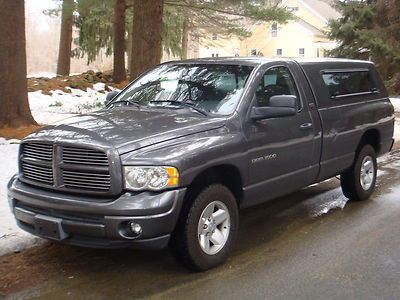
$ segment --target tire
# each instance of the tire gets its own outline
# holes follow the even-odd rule
[[[175,255],[179,261],[189,268],[196,271],[204,271],[220,265],[227,259],[235,239],[238,227],[238,208],[236,200],[231,191],[223,185],[219,184],[213,184],[200,191],[193,201],[191,206],[183,216],[173,236],[171,245]],[[211,216],[210,220],[205,216]],[[220,242],[214,244],[213,241]],[[222,219],[223,222],[219,223]]]
[[[365,145],[359,152],[353,165],[350,170],[346,172],[341,175],[341,185],[343,193],[349,200],[354,201],[360,201],[368,199],[374,191],[376,180],[377,174],[377,170],[376,153],[374,149],[371,145]],[[363,177],[362,173],[365,174]]]

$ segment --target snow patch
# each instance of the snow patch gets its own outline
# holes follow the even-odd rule
[[[29,234],[19,229],[9,208],[7,194],[7,183],[16,172],[17,174],[17,160],[19,144],[19,140],[5,140],[4,138],[0,138],[0,151],[1,155],[0,159],[0,163],[2,170],[0,173],[0,214],[1,218],[0,225],[0,256],[9,253],[22,250],[27,247],[38,243],[40,239]]]
[[[400,141],[400,118],[398,117],[397,117],[395,121],[394,136],[394,138],[396,141]],[[400,115],[400,98],[390,98],[392,104],[397,115],[398,116]]]
[[[66,93],[60,90],[51,91],[51,95],[45,95],[41,91],[29,92],[29,102],[32,113],[36,121],[41,124],[52,124],[72,116],[97,110],[103,108],[106,97],[105,84],[103,83],[97,83],[93,85],[93,89],[89,88],[85,91],[78,89],[68,88],[71,93]]]

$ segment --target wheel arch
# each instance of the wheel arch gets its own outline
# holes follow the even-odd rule
[[[211,184],[219,183],[225,185],[232,193],[235,197],[238,205],[239,206],[243,198],[243,182],[242,175],[238,167],[231,164],[222,164],[207,168],[196,175],[190,183],[187,188],[189,197],[194,197],[205,187]]]
[[[361,137],[356,150],[357,155],[361,150],[363,146],[368,144],[372,146],[374,149],[377,155],[380,153],[381,149],[381,137],[380,133],[377,129],[373,128],[366,130]]]

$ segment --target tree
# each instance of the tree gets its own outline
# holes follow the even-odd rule
[[[369,59],[375,62],[376,65],[390,90],[400,92],[400,22],[398,21],[400,17],[400,0],[380,0],[354,1],[336,1],[336,8],[341,12],[342,18],[330,22],[330,31],[329,36],[338,42],[338,46],[327,54],[331,56],[344,57],[362,59]]]
[[[66,76],[69,75],[70,71],[72,39],[73,19],[74,6],[75,6],[74,0],[63,0],[62,7],[61,31],[60,36],[59,51],[57,69],[57,74]]]
[[[128,65],[131,73],[131,67],[140,65],[142,61],[145,65],[151,66],[146,60],[152,55],[152,64],[158,64],[162,51],[186,59],[188,50],[189,36],[198,39],[211,30],[221,35],[229,36],[234,35],[241,37],[249,36],[251,33],[247,31],[245,25],[249,20],[258,21],[276,21],[282,23],[290,19],[292,15],[286,9],[275,4],[274,0],[254,0],[250,1],[242,0],[184,0],[144,1],[126,0],[125,15],[126,19],[125,24],[126,32],[124,38],[128,36],[128,45],[124,45],[128,53]],[[117,14],[115,3],[108,0],[77,0],[78,6],[75,25],[79,30],[79,37],[74,41],[78,47],[73,50],[73,56],[83,57],[86,53],[89,62],[93,61],[103,48],[107,56],[113,53],[122,61],[120,47],[116,55],[115,51],[116,43],[122,46],[122,30],[118,32],[119,38],[114,36],[116,28],[114,27],[110,17],[114,11],[114,21]],[[160,3],[164,4],[157,7],[162,10],[162,15],[153,16],[147,13],[144,22],[136,22],[137,26],[133,25],[133,14],[143,15],[143,13],[135,12],[137,8],[144,7],[151,10],[150,6],[156,6]],[[148,43],[144,37],[148,32],[159,31],[161,27],[161,35],[149,37],[153,42]],[[160,45],[160,49],[149,48],[145,50],[138,50],[136,46],[142,48],[152,44]],[[122,15],[122,4],[118,13]],[[153,56],[155,52],[160,52],[160,55]],[[207,30],[196,30],[196,28],[202,28]],[[160,39],[154,44],[155,38]],[[140,40],[146,43],[136,43]]]
[[[77,47],[72,50],[72,57],[83,58],[86,54],[88,63],[93,62],[101,50],[105,50],[105,55],[111,55],[113,52],[113,40],[114,28],[113,15],[115,6],[111,4],[115,1],[105,0],[78,0],[76,7],[76,17],[74,20],[74,24],[79,31],[78,38],[74,39],[74,43]]]
[[[0,0],[0,31],[1,35],[0,44],[0,101],[0,128],[5,127],[19,127],[24,126],[37,125],[31,114],[28,101],[27,90],[26,50],[25,25],[24,0]]]
[[[113,81],[116,83],[120,83],[126,79],[125,60],[125,34],[126,36],[125,21],[126,21],[125,14],[126,5],[125,0],[115,0],[114,17],[114,23],[113,50],[114,54],[113,75]]]
[[[132,81],[134,79],[139,75],[148,69],[160,63],[162,55],[162,40],[163,20],[164,0],[153,0],[149,1],[134,1],[134,13],[132,27],[133,25],[132,51],[132,55],[130,71],[131,72],[130,77]]]

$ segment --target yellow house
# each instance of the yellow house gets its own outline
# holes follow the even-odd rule
[[[293,13],[294,19],[285,24],[278,24],[274,22],[259,22],[255,23],[249,21],[245,28],[253,34],[249,37],[241,40],[236,37],[228,37],[220,35],[216,32],[200,35],[203,37],[193,41],[189,53],[189,57],[195,58],[199,57],[228,56],[250,56],[255,55],[271,57],[277,57],[281,56],[290,57],[323,57],[325,50],[331,50],[335,45],[334,41],[329,40],[326,34],[329,19],[336,19],[341,16],[327,1],[319,0],[284,0],[279,5],[286,7]]]

